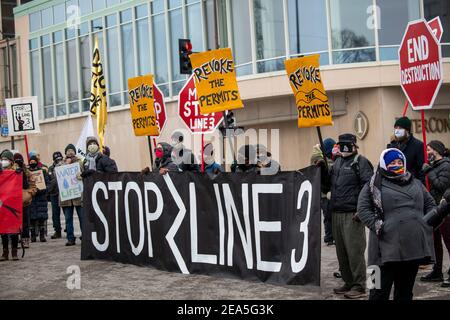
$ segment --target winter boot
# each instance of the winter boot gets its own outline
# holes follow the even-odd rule
[[[51,239],[58,239],[62,238],[61,231],[55,231],[55,232],[51,237]]]
[[[66,246],[75,246],[76,244],[76,240],[75,239],[73,240],[68,240],[66,244]]]
[[[46,238],[45,237],[45,228],[41,228],[40,231],[40,236],[39,234],[40,242],[47,242]]]
[[[7,248],[3,248],[3,253],[1,257],[0,256],[0,261],[5,261],[9,260],[9,250]]]
[[[14,261],[15,261],[19,260],[18,255],[18,249],[16,248],[12,248],[11,253],[13,262]]]
[[[32,228],[30,234],[31,232],[31,242],[36,242],[37,238],[36,240],[36,232],[34,228]]]
[[[23,248],[28,249],[29,247],[30,239],[28,238],[24,238],[22,239],[23,247]]]
[[[421,277],[420,280],[424,282],[443,282],[444,279],[443,276],[442,272],[441,272],[434,270],[433,271],[426,275]]]

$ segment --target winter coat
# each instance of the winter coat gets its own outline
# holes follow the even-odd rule
[[[161,158],[157,158],[156,157],[155,162],[152,170],[156,172],[163,168],[168,170],[170,171],[174,171],[179,172],[180,170],[178,166],[172,161],[172,148],[169,144],[165,143],[158,143],[162,146],[163,150],[163,157]]]
[[[50,179],[46,169],[40,169],[39,167],[34,170],[30,169],[29,168],[30,172],[41,170],[43,171],[44,178],[47,188],[47,189],[43,190],[38,190],[36,194],[31,203],[29,211],[31,221],[32,220],[48,220],[48,209],[47,192],[48,186],[50,182]]]
[[[96,165],[96,171],[102,173],[114,173],[118,172],[116,162],[106,155],[99,153],[95,159]],[[89,162],[85,159],[83,163],[83,166],[85,171],[89,170]]]
[[[431,169],[427,172],[428,176],[430,185],[430,192],[434,199],[437,205],[440,202],[444,193],[450,186],[450,158],[444,158],[434,162]]]
[[[82,197],[74,199],[63,201],[62,202],[60,196],[59,199],[59,206],[62,207],[82,206]],[[83,161],[77,157],[74,157],[73,161],[72,159],[72,163],[78,162],[78,163],[80,166],[80,171],[83,171]]]
[[[358,197],[361,190],[366,183],[370,181],[371,176],[373,175],[373,169],[372,165],[368,159],[360,155],[358,157],[357,161],[355,161],[356,154],[349,157],[341,157],[337,158],[330,170],[330,173],[328,178],[329,188],[331,192],[330,206],[332,211],[338,213],[354,213],[357,211]],[[327,187],[322,190],[327,192]]]
[[[57,178],[55,170],[56,165],[54,164],[52,164],[49,168],[49,176],[50,180],[48,188],[48,195],[52,196],[56,196],[59,195],[59,191],[58,187]]]
[[[219,163],[213,162],[213,163],[206,165],[205,163],[205,172],[207,173],[216,174],[220,172],[223,172],[223,169]]]
[[[363,223],[371,230],[369,237],[368,256],[368,264],[381,266],[388,262],[398,262],[405,261],[422,260],[422,263],[429,263],[434,257],[434,249],[432,235],[432,227],[428,226],[423,219],[424,215],[435,207],[435,202],[431,196],[420,181],[414,178],[404,185],[400,185],[389,180],[383,177],[381,181],[381,199],[384,216],[384,220],[380,235],[377,237],[375,230],[375,223],[377,219],[374,209],[374,205],[371,199],[369,183],[365,185],[359,196],[358,203],[358,216]]]
[[[388,143],[387,148],[396,148],[402,151],[406,158],[406,162],[407,170],[416,178],[424,182],[424,177],[422,173],[422,168],[424,161],[424,147],[423,142],[417,139],[411,135],[404,143],[393,140],[389,145]]]

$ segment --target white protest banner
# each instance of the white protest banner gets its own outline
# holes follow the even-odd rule
[[[86,141],[87,137],[94,136],[95,136],[94,131],[92,119],[91,115],[88,115],[77,143],[76,146],[77,155],[83,158],[85,158],[86,154]]]
[[[59,193],[61,201],[64,201],[79,198],[82,196],[83,190],[83,186],[82,181],[77,178],[77,174],[81,173],[80,169],[80,165],[77,163],[73,163],[73,164],[61,166],[55,168],[59,190]]]
[[[30,134],[40,133],[39,123],[38,106],[38,100],[36,96],[26,97],[8,99],[5,100],[7,116],[8,120],[8,132],[9,136],[27,135]]]

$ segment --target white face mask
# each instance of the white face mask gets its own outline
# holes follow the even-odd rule
[[[396,138],[402,138],[406,136],[406,130],[404,129],[394,129],[394,134]]]
[[[1,165],[3,169],[6,169],[10,168],[11,164],[12,163],[8,160],[1,160]]]
[[[96,145],[96,144],[92,144],[88,146],[88,149],[89,153],[94,154],[99,150],[99,146]]]

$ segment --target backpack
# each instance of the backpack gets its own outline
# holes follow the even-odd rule
[[[363,186],[361,183],[360,169],[359,162],[360,156],[361,155],[357,154],[350,165],[350,166],[355,173],[358,179],[360,190],[362,190]],[[369,165],[372,171],[374,170],[372,163],[368,160]]]

